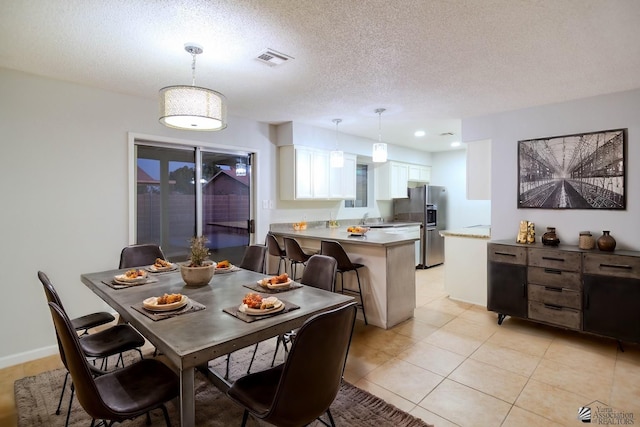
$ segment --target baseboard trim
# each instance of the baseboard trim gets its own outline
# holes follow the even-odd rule
[[[52,346],[44,347],[26,352],[11,355],[0,358],[0,369],[2,369],[42,358],[44,358],[58,353],[58,348],[56,344]]]

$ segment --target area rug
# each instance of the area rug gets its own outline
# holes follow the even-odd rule
[[[45,426],[49,427],[64,426],[69,394],[67,389],[63,402],[63,411],[59,416],[55,413],[65,374],[64,368],[17,380],[14,385],[19,427]],[[429,427],[430,425],[369,393],[348,383],[344,382],[330,409],[337,426],[360,426]],[[196,376],[196,425],[215,427],[240,426],[242,418],[242,409],[229,399],[208,381],[204,375],[198,372]],[[232,353],[229,376],[232,380],[246,374],[254,346]],[[251,373],[270,366],[276,341],[270,340],[259,345],[256,359],[252,365]],[[74,397],[69,425],[71,427],[90,426],[91,420]],[[167,404],[173,426],[180,426],[176,400]],[[152,425],[165,426],[163,415],[159,409],[151,413]],[[226,366],[226,357],[222,357],[211,362],[209,366],[223,373]],[[146,426],[145,416],[118,425],[126,426]],[[265,426],[269,424],[250,418],[247,426]],[[135,355],[127,355],[127,361],[135,360]],[[317,421],[310,426],[322,426]],[[277,359],[282,360],[283,355],[279,354]]]

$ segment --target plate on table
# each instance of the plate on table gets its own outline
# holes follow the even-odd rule
[[[143,301],[143,307],[148,310],[161,312],[175,310],[183,307],[187,304],[189,300],[186,295],[182,295],[182,299],[174,303],[166,304],[157,304],[158,297],[152,297],[148,298]]]
[[[161,266],[151,265],[145,269],[151,272],[161,272],[172,271],[176,269],[177,269],[177,265],[172,263],[171,265],[167,266]]]
[[[231,271],[234,267],[234,265],[230,263],[228,267],[217,267],[216,265],[215,272],[226,272]]]
[[[267,279],[257,280],[257,284],[263,287],[270,289],[278,290],[279,289],[286,289],[290,287],[293,282],[293,281],[294,280],[290,279],[286,282],[274,284],[269,283]]]
[[[123,274],[114,276],[115,283],[116,282],[122,284],[138,284],[142,283],[146,281],[148,277],[146,273],[142,272],[145,273],[134,278],[130,278],[125,275],[127,274]]]
[[[282,311],[285,307],[284,303],[283,303],[279,299],[273,308],[265,309],[260,309],[250,308],[245,304],[241,304],[238,309],[239,311],[249,315],[263,315],[275,313]]]

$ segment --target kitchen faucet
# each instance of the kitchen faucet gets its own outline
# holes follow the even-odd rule
[[[366,223],[367,218],[368,220],[369,214],[368,212],[365,212],[361,220],[361,224],[363,225],[367,224]]]

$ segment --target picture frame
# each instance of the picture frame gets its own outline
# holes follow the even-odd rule
[[[518,141],[518,208],[557,209],[593,209],[622,210],[626,209],[626,172],[627,128],[525,140]]]

